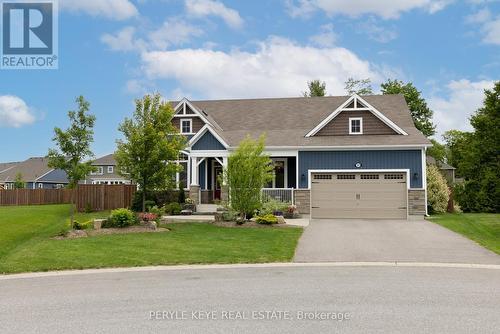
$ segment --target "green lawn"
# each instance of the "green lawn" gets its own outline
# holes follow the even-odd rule
[[[434,215],[430,217],[431,221],[445,227],[466,237],[476,242],[498,254],[500,254],[500,214],[485,214],[464,213],[460,214],[446,214]]]
[[[13,207],[0,207],[0,273],[7,273],[71,269],[157,265],[217,263],[254,263],[291,261],[298,239],[302,232],[302,228],[229,228],[219,227],[209,224],[197,223],[169,224],[170,232],[111,235],[106,235],[77,239],[54,240],[50,239],[68,226],[69,207],[65,205],[49,205],[45,206]],[[85,221],[92,217],[105,217],[109,213],[78,214],[76,220]]]

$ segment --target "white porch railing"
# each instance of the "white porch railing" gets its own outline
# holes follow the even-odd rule
[[[263,188],[262,191],[262,197],[264,201],[265,201],[272,198],[273,199],[283,202],[292,203],[293,205],[294,201],[294,189],[292,188]]]

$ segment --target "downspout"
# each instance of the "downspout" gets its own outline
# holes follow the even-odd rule
[[[423,174],[422,172],[423,178],[423,180],[422,180],[424,188],[425,214],[426,218],[427,217],[429,216],[428,212],[427,195],[427,179],[426,160],[426,153],[427,147],[423,147],[425,148],[422,151],[422,166]]]

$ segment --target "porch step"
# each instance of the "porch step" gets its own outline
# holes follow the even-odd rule
[[[197,205],[196,206],[196,212],[193,214],[213,214],[217,212],[217,208],[220,206],[213,204],[199,204]]]

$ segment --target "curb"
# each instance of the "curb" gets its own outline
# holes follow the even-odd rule
[[[278,268],[311,267],[405,267],[450,268],[477,269],[481,269],[500,270],[500,265],[490,264],[443,263],[381,262],[325,262],[303,263],[295,263],[287,262],[285,263],[240,264],[219,264],[197,265],[148,266],[140,267],[133,267],[94,269],[70,270],[41,272],[0,275],[0,280],[7,280],[29,278],[54,277],[63,276],[113,273],[132,272],[165,271],[196,270],[219,269],[235,269],[258,268]]]

